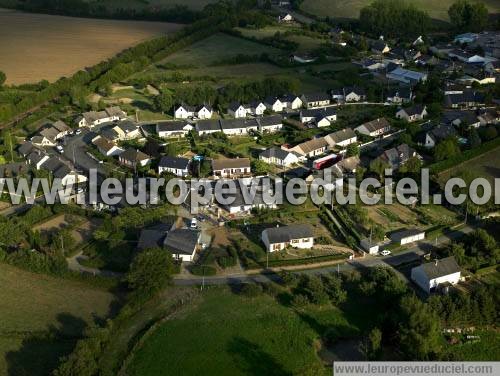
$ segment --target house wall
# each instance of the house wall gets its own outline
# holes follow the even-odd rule
[[[425,237],[425,233],[423,232],[418,234],[404,238],[401,239],[400,244],[403,245],[415,242],[421,240],[423,240]]]
[[[452,274],[433,279],[429,281],[429,287],[430,289],[435,288],[441,284],[446,283],[450,283],[453,285],[457,284],[460,280],[461,274],[461,272],[457,272]]]
[[[161,174],[165,172],[169,172],[175,175],[180,177],[184,177],[188,175],[188,170],[186,169],[178,169],[174,168],[166,167],[159,166],[158,169],[159,173]]]

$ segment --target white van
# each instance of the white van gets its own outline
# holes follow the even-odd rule
[[[197,227],[197,220],[196,218],[192,218],[191,221],[191,225],[189,226],[193,229],[196,229]]]

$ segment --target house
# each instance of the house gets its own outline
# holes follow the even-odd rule
[[[436,146],[440,142],[448,138],[456,136],[456,132],[454,127],[448,126],[439,126],[434,128],[429,131],[422,133],[422,139],[417,140],[418,144],[423,146],[427,148],[432,148]]]
[[[55,157],[51,157],[41,164],[41,169],[49,171],[53,178],[60,179],[63,187],[76,184],[83,183],[87,181],[87,177],[83,175],[78,174],[75,170],[66,163],[62,162],[59,158],[54,156]]]
[[[40,170],[43,164],[50,158],[48,154],[45,153],[45,152],[35,148],[33,148],[26,156],[27,163],[32,166],[37,170]]]
[[[311,249],[314,245],[314,236],[312,227],[307,224],[294,224],[296,225],[280,226],[266,229],[262,232],[261,237],[262,240],[265,245],[267,252],[274,252],[283,250],[289,246],[300,249]]]
[[[36,135],[31,138],[31,143],[36,146],[41,147],[51,147],[55,146],[57,142],[55,138],[57,131],[55,128],[45,128]]]
[[[286,109],[286,105],[285,105],[280,101],[278,97],[267,97],[264,101],[267,110],[275,112],[282,112],[285,107]]]
[[[301,108],[303,104],[301,99],[299,96],[289,93],[280,97],[279,99],[283,106],[283,109],[287,108],[288,109],[294,110],[299,109]]]
[[[335,108],[329,107],[328,108],[316,109],[308,109],[300,111],[300,119],[302,123],[308,123],[315,122],[318,127],[330,126],[332,121],[333,122],[337,120],[337,112]]]
[[[258,125],[259,132],[264,133],[273,133],[277,132],[281,130],[283,126],[282,121],[282,116],[280,115],[273,115],[269,116],[265,116],[260,118],[255,119]]]
[[[415,84],[422,81],[426,81],[428,76],[427,73],[424,73],[410,70],[398,67],[393,70],[387,73],[386,76],[388,79],[401,82],[407,84]]]
[[[416,242],[425,239],[425,232],[418,229],[408,229],[406,230],[396,231],[389,235],[392,242],[400,245],[404,245]]]
[[[406,108],[402,108],[398,111],[396,113],[396,118],[405,120],[408,122],[412,122],[420,120],[423,120],[428,114],[425,105],[421,105],[419,104]]]
[[[441,121],[442,125],[451,126],[467,128],[476,128],[481,126],[481,120],[477,115],[475,111],[468,111],[454,110],[450,111],[444,111]]]
[[[327,94],[329,93],[318,92],[320,93],[314,93],[302,95],[301,99],[306,108],[313,108],[324,107],[329,105],[331,100],[329,95]]]
[[[253,101],[248,104],[244,106],[247,112],[247,114],[249,113],[252,115],[258,116],[262,116],[266,110],[267,109],[265,104],[261,101],[256,100],[258,101]]]
[[[345,158],[334,164],[335,167],[341,172],[343,176],[348,175],[355,173],[361,162],[359,157],[357,156],[353,156],[351,157]]]
[[[330,148],[332,148],[336,146],[341,147],[345,147],[353,143],[357,143],[357,136],[352,128],[347,128],[331,133],[324,137]]]
[[[197,248],[200,241],[201,231],[190,229],[183,229],[176,229],[168,231],[163,244],[164,248],[172,253],[174,259],[184,262],[193,262]]]
[[[95,111],[87,112],[83,113],[81,117],[77,119],[77,123],[79,127],[89,127],[91,128],[100,124],[116,121],[120,121],[126,119],[126,114],[121,108],[117,106],[113,106],[108,108],[103,111]]]
[[[130,140],[138,138],[141,136],[140,128],[137,125],[130,121],[123,121],[113,127],[112,129],[116,134],[117,135],[116,139],[123,141],[124,140]]]
[[[168,232],[173,229],[173,223],[159,223],[152,226],[147,227],[142,229],[140,233],[139,238],[137,245],[137,248],[140,252],[146,249],[157,248],[163,248],[165,238]]]
[[[377,137],[388,133],[391,129],[390,123],[384,118],[379,118],[374,120],[367,122],[355,128],[355,131],[365,135],[373,137]]]
[[[94,144],[97,148],[101,154],[108,157],[115,156],[120,154],[124,152],[124,149],[121,148],[109,140],[99,135],[92,139],[92,144]]]
[[[219,120],[201,120],[196,122],[196,126],[195,127],[196,131],[200,136],[213,133],[220,132],[222,131],[221,127],[220,122]]]
[[[424,291],[429,294],[434,291],[442,287],[446,287],[450,285],[456,285],[461,279],[461,270],[454,257],[450,256],[442,259],[429,262],[416,267],[412,268],[411,273],[411,279]]]
[[[28,173],[28,167],[26,162],[11,162],[13,163],[8,163],[0,165],[0,183],[5,183],[6,179],[19,177]]]
[[[469,32],[467,33],[457,35],[454,39],[454,43],[463,44],[468,44],[473,42],[477,40],[479,36],[478,34]]]
[[[223,133],[229,136],[240,135],[247,135],[252,131],[257,132],[259,129],[259,124],[256,119],[252,118],[253,119],[245,119],[238,118],[234,119],[224,119],[220,120],[220,126]]]
[[[385,151],[379,156],[380,159],[388,164],[392,169],[397,170],[406,163],[409,159],[414,157],[421,158],[419,154],[412,148],[406,144],[402,144],[398,146]]]
[[[311,140],[301,143],[290,149],[290,150],[295,152],[302,156],[310,158],[323,154],[326,152],[328,145],[327,141],[322,137],[320,138],[315,138]]]
[[[458,60],[459,61],[469,64],[483,64],[486,62],[485,58],[479,55],[467,52],[467,51],[456,49],[449,51],[448,56],[449,58]]]
[[[493,124],[498,124],[500,121],[500,111],[496,110],[487,110],[480,112],[481,113],[477,117],[480,122],[481,126]]]
[[[464,85],[451,81],[446,81],[444,85],[443,90],[444,95],[457,94],[463,94],[465,88]]]
[[[243,177],[251,175],[251,166],[249,158],[237,158],[235,159],[220,159],[212,160],[212,166],[213,176],[217,178],[236,178]]]
[[[355,63],[363,68],[369,70],[367,71],[374,72],[379,71],[385,69],[386,65],[381,60],[377,60],[369,58],[365,58],[360,61]]]
[[[283,167],[288,167],[299,162],[300,158],[295,152],[289,151],[273,146],[260,153],[259,159],[269,164],[274,164]]]
[[[372,42],[370,47],[373,52],[379,54],[383,54],[387,53],[391,51],[391,49],[387,43],[382,40],[378,40],[373,42]]]
[[[193,125],[185,121],[167,121],[165,122],[158,122],[156,125],[156,132],[158,137],[162,138],[185,137],[188,133],[194,129]]]
[[[445,106],[451,108],[474,108],[479,107],[485,104],[484,95],[481,93],[471,89],[466,89],[460,94],[451,94],[445,95]]]
[[[181,177],[185,177],[189,174],[190,160],[186,158],[163,156],[160,161],[158,165],[158,173],[161,174],[167,172],[175,175]]]
[[[21,145],[19,146],[17,150],[20,155],[24,157],[25,157],[29,154],[35,149],[36,149],[31,142],[27,141],[23,141]]]
[[[389,90],[387,95],[386,100],[388,103],[397,104],[405,104],[410,102],[413,100],[413,96],[411,87],[407,86],[403,87],[394,88]]]
[[[343,89],[343,99],[347,102],[356,102],[365,101],[367,97],[366,94],[365,90],[363,88],[355,87],[347,87]]]
[[[247,114],[247,108],[240,103],[238,102],[233,102],[229,104],[228,109],[228,114],[233,117],[236,118],[246,118]]]
[[[235,193],[230,195],[231,199],[230,202],[218,204],[220,205],[220,207],[232,215],[246,213],[250,212],[253,209],[276,209],[278,205],[274,202],[265,202],[264,197],[263,188],[259,181],[254,195],[246,198],[243,193],[243,189],[249,192],[250,187],[243,185],[252,183],[252,179],[247,182],[240,180],[235,183],[238,184]]]
[[[376,255],[379,253],[380,245],[379,243],[372,241],[368,238],[367,238],[360,240],[360,244],[363,249],[364,250],[370,254],[372,255]]]
[[[196,118],[201,119],[211,119],[213,115],[213,110],[211,106],[204,104],[200,106],[198,106],[195,110],[195,112]]]
[[[150,163],[151,160],[149,156],[142,152],[133,148],[129,148],[123,152],[118,156],[120,163],[125,166],[131,168],[143,167]]]
[[[280,14],[278,17],[278,22],[283,23],[289,23],[294,21],[294,20],[293,16],[289,13],[280,13]]]
[[[192,118],[195,116],[196,110],[197,109],[192,106],[191,106],[184,104],[182,104],[174,108],[174,118],[179,119],[185,119]]]

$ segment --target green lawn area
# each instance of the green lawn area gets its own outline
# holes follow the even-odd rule
[[[189,375],[286,375],[315,370],[315,374],[331,374],[330,365],[324,366],[317,354],[319,347],[319,338],[328,327],[337,327],[341,333],[358,334],[358,328],[348,321],[348,316],[335,307],[312,307],[299,311],[295,311],[266,295],[250,298],[236,295],[226,288],[218,288],[214,287],[204,293],[203,301],[184,315],[168,321],[157,329],[145,342],[135,355],[127,371],[128,375],[157,375],[163,373]]]
[[[498,360],[500,352],[500,334],[498,331],[490,330],[483,330],[473,333],[481,338],[479,341],[447,346],[448,354],[454,359],[472,361],[487,361]]]
[[[0,264],[0,326],[0,374],[25,375],[43,375],[48,374],[52,367],[56,364],[59,357],[71,351],[75,342],[82,334],[82,330],[97,319],[105,319],[109,314],[114,298],[112,294],[106,291],[94,288],[84,283],[31,273],[4,264]]]
[[[355,18],[359,17],[359,12],[361,8],[371,3],[371,0],[305,0],[300,8],[307,12],[319,16],[326,16],[338,18]],[[448,21],[448,16],[447,12],[449,8],[456,0],[445,0],[441,1],[429,0],[414,0],[410,2],[417,7],[428,12],[431,17],[443,20]],[[486,5],[491,13],[500,12],[500,3],[496,0],[483,0],[482,2]]]
[[[281,51],[275,48],[267,46],[240,38],[220,33],[211,36],[167,57],[163,62],[184,66],[197,67],[203,67],[240,54],[251,55],[257,55],[265,52],[271,55],[281,54]]]
[[[181,5],[186,6],[191,9],[197,10],[201,10],[205,6],[210,3],[216,2],[213,0],[182,0],[184,1],[176,0],[150,0],[146,1],[142,0],[104,0],[99,2],[104,4],[108,9],[132,9],[141,10],[149,8],[154,7],[170,8],[176,5]]]

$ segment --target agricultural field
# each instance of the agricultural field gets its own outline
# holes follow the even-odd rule
[[[114,296],[106,291],[94,288],[84,283],[56,278],[32,273],[0,263],[0,284],[2,288],[0,292],[0,374],[25,375],[46,375],[56,363],[59,357],[71,351],[76,340],[82,335],[82,331],[97,320],[103,320],[110,315],[114,301]]]
[[[312,14],[320,16],[327,16],[337,18],[355,18],[359,17],[359,11],[365,6],[370,4],[371,0],[305,0],[300,8],[305,11]],[[441,20],[448,21],[448,16],[447,12],[449,8],[456,0],[445,0],[441,1],[429,0],[414,0],[410,2],[417,7],[428,12],[431,17]],[[491,13],[496,13],[500,11],[500,3],[496,0],[483,0],[482,2],[486,5]]]
[[[206,5],[215,1],[216,0],[145,0],[99,0],[107,9],[113,10],[120,9],[131,9],[140,10],[152,8],[163,8],[168,9],[178,5],[186,6],[191,9],[195,10],[199,10],[203,9]]]
[[[463,176],[465,180],[481,177],[488,179],[493,184],[495,179],[500,177],[500,147],[499,147],[476,158],[471,159],[451,169],[444,171],[439,174],[439,181],[442,185],[451,177]]]
[[[312,307],[299,311],[291,310],[285,303],[265,295],[249,298],[238,296],[226,288],[212,288],[205,293],[203,301],[181,316],[172,318],[156,330],[137,351],[128,369],[126,374],[139,376],[156,375],[167,369],[173,374],[196,375],[200,374],[235,375],[261,374],[288,375],[314,370],[313,374],[331,374],[331,368],[321,361],[318,352],[321,347],[320,337],[326,328],[334,327],[341,333],[352,336],[359,333],[359,328],[354,322],[356,315],[351,316],[332,306]]]
[[[0,70],[5,72],[7,76],[7,84],[17,84],[37,82],[43,79],[54,81],[63,76],[68,76],[83,68],[93,65],[131,46],[155,36],[167,34],[180,29],[182,25],[167,23],[74,18],[70,17],[25,13],[0,9],[0,51]]]

